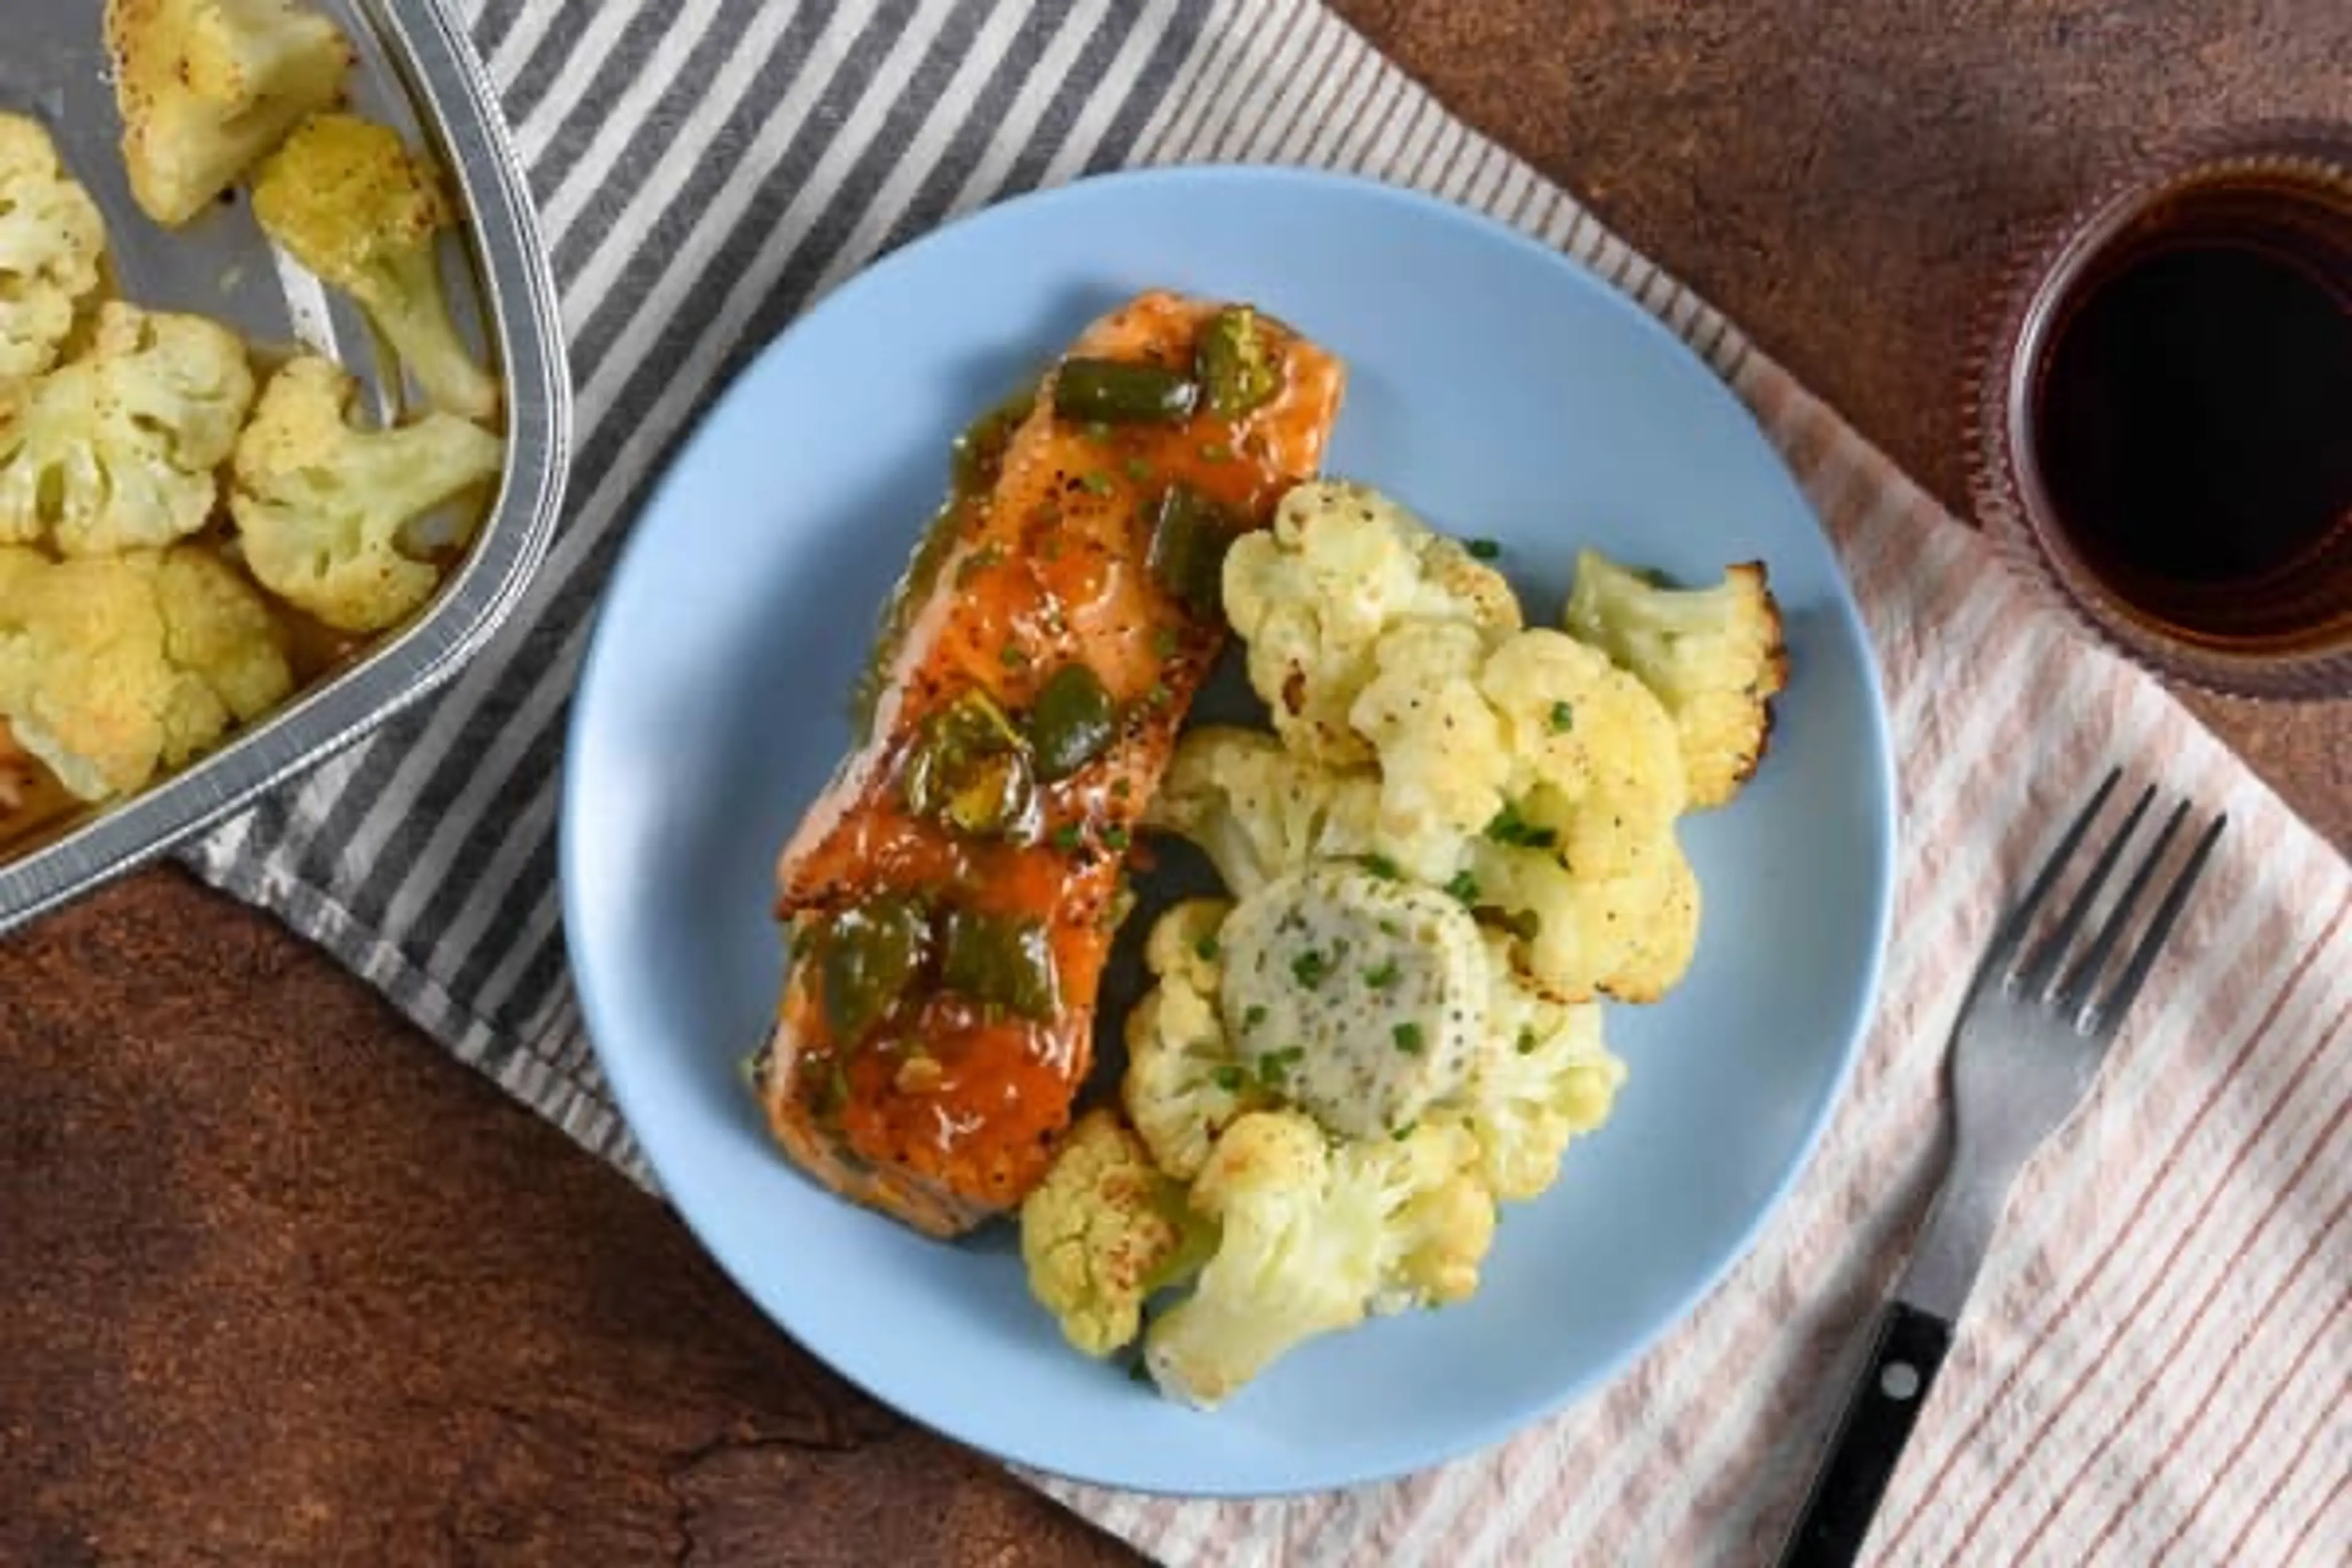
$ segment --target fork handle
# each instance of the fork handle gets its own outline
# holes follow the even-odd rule
[[[1875,1510],[1948,1351],[1952,1331],[1947,1320],[1897,1298],[1881,1310],[1871,1342],[1871,1351],[1796,1525],[1782,1549],[1781,1568],[1831,1568],[1854,1562],[1869,1531]]]

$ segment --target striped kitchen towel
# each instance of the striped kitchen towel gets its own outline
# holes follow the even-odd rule
[[[720,384],[812,300],[895,244],[1011,193],[1122,165],[1252,159],[1344,168],[1416,186],[1499,216],[1587,263],[1662,316],[1739,390],[1788,456],[1838,542],[1882,658],[1901,763],[1906,857],[1882,1008],[1851,1089],[1807,1174],[1749,1258],[1692,1317],[1605,1392],[1494,1450],[1393,1485],[1270,1503],[1178,1502],[1036,1482],[1165,1563],[1224,1566],[1729,1563],[1764,1561],[1832,1418],[1856,1330],[1899,1257],[1929,1181],[1940,1046],[1999,899],[2096,773],[2121,760],[2229,810],[2235,825],[2170,962],[2084,1113],[2032,1163],[1872,1541],[1883,1562],[2333,1565],[2352,1536],[2352,932],[2347,868],[2152,680],[2084,644],[2006,578],[1979,543],[1700,300],[1601,228],[1572,198],[1453,118],[1331,15],[1307,0],[471,0],[464,14],[502,92],[551,247],[578,387],[579,454],[568,518],[535,590],[497,642],[439,697],[189,849],[201,875],[278,914],[368,978],[446,1046],[641,1180],[646,1174],[599,1082],[567,982],[559,931],[554,826],[563,710],[598,586],[661,458]]]

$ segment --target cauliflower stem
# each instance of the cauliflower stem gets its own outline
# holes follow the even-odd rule
[[[253,190],[254,211],[265,232],[317,277],[352,296],[436,408],[471,420],[488,420],[499,407],[499,384],[478,363],[458,333],[442,282],[436,237],[455,220],[436,169],[388,126],[345,113],[324,113],[309,119],[260,166]]]
[[[1473,1292],[1494,1231],[1494,1204],[1474,1175],[1475,1146],[1457,1130],[1430,1124],[1399,1140],[1332,1142],[1307,1113],[1287,1110],[1249,1112],[1225,1131],[1192,1188],[1192,1203],[1219,1225],[1219,1243],[1188,1295],[1157,1317],[1145,1336],[1145,1365],[1162,1392],[1197,1408],[1213,1409],[1276,1361],[1309,1340],[1352,1327],[1370,1313],[1458,1301]]]

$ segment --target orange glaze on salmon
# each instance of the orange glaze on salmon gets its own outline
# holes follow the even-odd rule
[[[1233,530],[1264,527],[1286,489],[1318,471],[1344,388],[1340,362],[1275,321],[1254,321],[1280,380],[1269,401],[1231,416],[1200,406],[1179,422],[1084,424],[1055,411],[1056,371],[953,500],[910,570],[877,662],[868,731],[807,814],[780,858],[778,916],[790,924],[795,955],[759,1081],[771,1129],[789,1155],[826,1185],[934,1236],[953,1236],[1016,1205],[1044,1173],[1091,1063],[1095,992],[1123,903],[1120,872],[1130,834],[1164,768],[1181,719],[1225,637],[1222,618],[1173,595],[1148,563],[1155,511],[1172,484],[1211,498]],[[908,771],[940,711],[982,692],[1018,724],[1055,672],[1075,662],[1093,672],[1113,715],[1105,749],[1065,777],[1037,784],[1028,828],[1007,836],[969,833],[914,809]],[[973,919],[1026,927],[1050,963],[1051,1005],[1024,1012],[945,984],[936,941],[924,949],[918,974],[855,1039],[834,1039],[821,954],[845,912],[915,901],[926,921]],[[1068,357],[1158,365],[1190,375],[1198,339],[1221,305],[1151,291],[1090,325]]]

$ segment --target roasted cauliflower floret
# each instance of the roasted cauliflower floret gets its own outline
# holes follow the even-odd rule
[[[1192,1188],[1192,1205],[1219,1226],[1219,1242],[1188,1296],[1159,1317],[1145,1335],[1145,1363],[1163,1393],[1200,1408],[1213,1408],[1288,1352],[1311,1338],[1352,1327],[1370,1312],[1457,1301],[1473,1292],[1495,1228],[1492,1201],[1475,1175],[1476,1148],[1458,1128],[1422,1126],[1402,1139],[1332,1143],[1310,1117],[1293,1110],[1244,1114],[1223,1133]]]
[[[456,218],[436,169],[388,126],[347,114],[329,113],[309,119],[260,168],[254,185],[254,212],[266,232],[312,273],[356,300],[436,408],[469,419],[487,420],[499,406],[499,384],[480,366],[457,330],[442,279],[436,237]]]
[[[1568,630],[1632,672],[1662,701],[1674,719],[1694,807],[1714,807],[1727,803],[1754,772],[1767,749],[1771,723],[1771,700],[1785,688],[1788,670],[1781,616],[1760,562],[1732,565],[1713,587],[1667,587],[1589,550],[1580,552],[1564,618]]]
[[[1200,1171],[1216,1137],[1241,1114],[1275,1103],[1276,1097],[1237,1047],[1220,1017],[1219,999],[1223,975],[1220,934],[1229,906],[1219,900],[1199,900],[1178,903],[1159,918],[1146,940],[1145,961],[1156,982],[1129,1012],[1124,1028],[1129,1058],[1120,1090],[1129,1117],[1160,1170],[1187,1181]]]
[[[1351,730],[1371,744],[1378,758],[1380,780],[1379,849],[1413,876],[1441,885],[1457,871],[1464,844],[1493,820],[1503,805],[1515,768],[1500,720],[1480,689],[1481,674],[1488,660],[1488,637],[1478,626],[1460,620],[1419,620],[1398,625],[1381,637],[1373,648],[1374,677],[1360,689],[1347,714]]]
[[[1071,1129],[1042,1182],[1031,1192],[1019,1211],[1021,1249],[1032,1293],[1055,1318],[1069,1343],[1087,1355],[1101,1358],[1136,1339],[1145,1301],[1160,1289],[1181,1282],[1203,1258],[1213,1232],[1187,1205],[1183,1185],[1157,1169],[1140,1139],[1110,1110],[1099,1109],[1085,1113]]]
[[[477,519],[464,508],[450,536],[427,542],[420,532],[427,520],[493,482],[503,468],[503,442],[476,425],[437,411],[404,426],[370,431],[348,423],[355,384],[339,367],[314,356],[294,359],[272,377],[235,450],[230,503],[246,563],[263,586],[328,625],[347,631],[373,631],[392,625],[419,606],[439,584],[440,569],[425,557],[429,544],[462,545]]]
[[[1486,1042],[1490,968],[1476,923],[1459,901],[1434,889],[1380,877],[1350,863],[1326,861],[1280,878],[1239,901],[1223,922],[1222,1012],[1225,1032],[1256,1079],[1339,1137],[1388,1138],[1467,1081]]]
[[[134,199],[159,224],[176,227],[194,217],[308,115],[340,100],[353,54],[338,27],[316,11],[289,0],[107,0],[104,28],[123,126],[122,153]]]
[[[1500,1201],[1524,1201],[1538,1196],[1554,1183],[1561,1156],[1575,1137],[1598,1128],[1608,1117],[1626,1071],[1607,1048],[1602,1035],[1602,1011],[1597,1005],[1561,1005],[1549,1001],[1514,975],[1500,950],[1504,939],[1492,934],[1494,991],[1489,1005],[1491,1047],[1482,1054],[1467,1083],[1432,1115],[1433,1120],[1459,1124],[1476,1142],[1480,1178]]]
[[[1508,822],[1496,826],[1499,836],[1555,848],[1571,870],[1587,878],[1622,877],[1646,869],[1688,797],[1673,719],[1643,686],[1597,652],[1559,631],[1531,627],[1499,646],[1481,673],[1480,687],[1501,719],[1504,745],[1514,764],[1506,791],[1527,831],[1518,833]]]
[[[289,693],[293,686],[278,628],[262,602],[219,560],[198,546],[53,562],[22,547],[0,547],[0,713],[24,749],[37,756],[76,797],[92,802],[136,792],[163,770],[186,762],[218,742],[234,722],[253,721]]]
[[[1380,1282],[1370,1303],[1373,1311],[1382,1314],[1454,1304],[1468,1300],[1478,1289],[1481,1268],[1492,1243],[1496,1219],[1495,1197],[1479,1174],[1480,1150],[1466,1131],[1433,1123],[1400,1131],[1385,1141],[1360,1141],[1340,1145],[1338,1159],[1351,1179],[1370,1184],[1381,1215]]]
[[[50,369],[72,331],[84,301],[100,288],[106,237],[102,218],[91,197],[62,169],[47,132],[38,123],[18,115],[0,113],[0,388]]]
[[[1269,529],[1243,535],[1227,552],[1223,576],[1223,600],[1231,626],[1245,644],[1249,681],[1272,711],[1276,731],[1299,756],[1341,767],[1370,763],[1374,746],[1349,721],[1356,698],[1379,671],[1375,647],[1382,634],[1402,622],[1430,619],[1461,622],[1496,637],[1522,625],[1518,604],[1502,576],[1470,555],[1460,542],[1430,530],[1395,502],[1361,485],[1319,480],[1299,485],[1285,495]]]
[[[1698,883],[1671,829],[1654,841],[1642,868],[1621,877],[1594,876],[1570,869],[1556,849],[1483,841],[1475,847],[1459,889],[1512,933],[1510,954],[1515,968],[1544,994],[1559,1002],[1582,1002],[1602,994],[1625,1002],[1654,1003],[1684,976],[1696,952],[1700,910]]]
[[[216,467],[229,456],[254,394],[244,344],[228,330],[201,317],[152,312],[111,300],[102,306],[88,352],[10,392],[0,388],[0,542],[29,543],[45,538],[66,555],[99,554],[168,544],[204,527],[217,500]]]
[[[1270,734],[1231,727],[1203,725],[1181,735],[1165,774],[1143,817],[1146,827],[1186,838],[1206,854],[1230,894],[1244,896],[1282,874],[1324,858],[1360,856],[1377,852],[1380,782],[1368,771],[1334,771],[1290,753]]]

